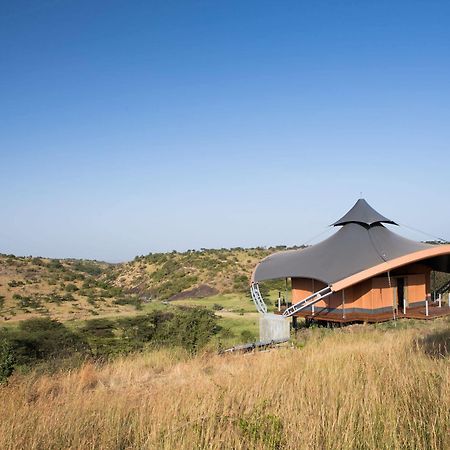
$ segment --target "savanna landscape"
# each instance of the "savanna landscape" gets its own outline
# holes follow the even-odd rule
[[[446,200],[450,193],[450,1],[150,0],[0,0],[0,450],[450,450],[450,215]]]
[[[184,307],[204,307],[215,314],[224,327],[225,342],[233,343],[234,334],[228,327],[234,328],[255,338],[257,315],[249,294],[249,279],[251,272],[258,261],[272,252],[286,248],[281,247],[245,249],[241,248],[163,253],[140,256],[127,263],[113,264],[91,260],[53,259],[34,257],[17,257],[13,255],[0,255],[0,324],[13,329],[22,322],[32,318],[44,318],[63,322],[71,328],[77,328],[86,322],[93,323],[127,317],[134,318],[148,314],[178,311]],[[264,293],[275,302],[279,291],[285,289],[284,282],[269,282],[263,288]]]
[[[450,446],[448,424],[450,420],[450,323],[448,317],[429,321],[401,320],[379,324],[331,328],[300,325],[287,344],[267,350],[247,353],[222,353],[228,347],[258,339],[258,316],[248,293],[248,277],[255,262],[278,248],[204,250],[140,256],[128,263],[116,264],[83,260],[62,260],[1,255],[0,396],[2,419],[0,426],[0,448],[106,448],[240,448],[244,449],[351,448],[421,448],[444,449]],[[284,296],[284,282],[273,282],[261,285],[266,297],[272,300],[272,310],[279,292]]]

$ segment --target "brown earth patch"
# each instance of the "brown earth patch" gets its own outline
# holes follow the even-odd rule
[[[216,295],[220,292],[215,288],[205,284],[202,284],[192,289],[181,292],[172,296],[168,300],[170,301],[191,298],[203,298]]]

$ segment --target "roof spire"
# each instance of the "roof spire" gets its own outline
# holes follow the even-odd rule
[[[342,217],[331,225],[335,226],[344,225],[348,223],[357,223],[366,225],[370,226],[377,223],[388,223],[392,224],[397,225],[395,222],[387,218],[379,213],[375,210],[367,203],[365,199],[360,198],[350,210]]]

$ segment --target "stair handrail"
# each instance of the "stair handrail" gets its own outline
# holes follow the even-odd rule
[[[250,290],[252,299],[254,302],[258,312],[262,314],[267,314],[268,310],[263,298],[260,292],[258,283],[254,282],[251,285]]]
[[[285,317],[290,317],[295,314],[310,306],[327,297],[333,293],[330,286],[326,286],[326,287],[320,290],[315,292],[301,301],[294,304],[289,307],[281,314]]]

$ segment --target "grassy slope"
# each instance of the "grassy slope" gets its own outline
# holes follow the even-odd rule
[[[355,326],[340,330],[312,329],[302,331],[295,347],[253,354],[220,356],[208,354],[191,359],[181,351],[159,351],[123,358],[103,366],[86,365],[78,370],[51,376],[15,375],[7,386],[0,387],[2,418],[0,422],[0,448],[93,448],[114,449],[118,448],[163,449],[183,448],[288,449],[443,449],[450,448],[448,425],[450,421],[450,356],[430,357],[427,352],[433,339],[450,329],[448,320],[415,323],[407,321],[378,326]],[[418,344],[420,336],[431,336],[427,344]]]
[[[129,305],[118,305],[113,302],[118,294],[100,281],[110,269],[110,265],[101,262],[72,260],[54,260],[42,258],[18,257],[0,255],[0,318],[4,321],[16,321],[38,316],[51,316],[61,320],[82,319],[99,315],[110,315],[131,312],[135,309]]]
[[[215,249],[208,250],[152,254],[145,256],[137,257],[132,261],[117,268],[114,284],[124,289],[134,291],[150,297],[165,300],[185,290],[190,290],[206,285],[214,289],[219,293],[243,292],[247,290],[250,274],[260,260],[281,247],[266,249],[261,248],[247,249],[238,248],[232,249]]]
[[[169,302],[175,306],[202,306],[215,310],[220,319],[219,324],[228,331],[215,338],[225,347],[242,341],[241,332],[246,331],[257,338],[258,332],[258,318],[248,293],[248,279],[257,262],[277,249],[238,249],[192,251],[181,253],[155,254],[137,258],[129,263],[113,265],[95,261],[61,260],[0,255],[0,325],[14,326],[17,321],[33,317],[46,316],[73,323],[74,327],[82,325],[86,319],[97,317],[110,317],[141,314],[157,309],[167,309],[166,299],[185,290],[197,296],[196,287],[207,285],[219,293],[203,298],[185,298]],[[123,297],[134,299],[135,304],[118,304]],[[272,290],[269,297],[274,299],[277,293]]]
[[[112,308],[117,312],[131,308],[122,308],[111,301],[125,294],[138,296],[141,300],[164,301],[183,291],[188,293],[186,297],[202,296],[202,292],[197,292],[196,288],[206,285],[217,294],[238,293],[243,302],[242,307],[246,307],[245,293],[248,289],[249,277],[256,263],[276,249],[230,249],[192,251],[177,253],[153,254],[137,258],[131,262],[113,265],[96,261],[74,260],[55,260],[43,258],[23,257],[0,255],[0,316],[16,319],[46,314],[66,320],[74,313],[76,318],[88,315],[93,311],[104,312]],[[102,303],[88,302],[89,297]]]

